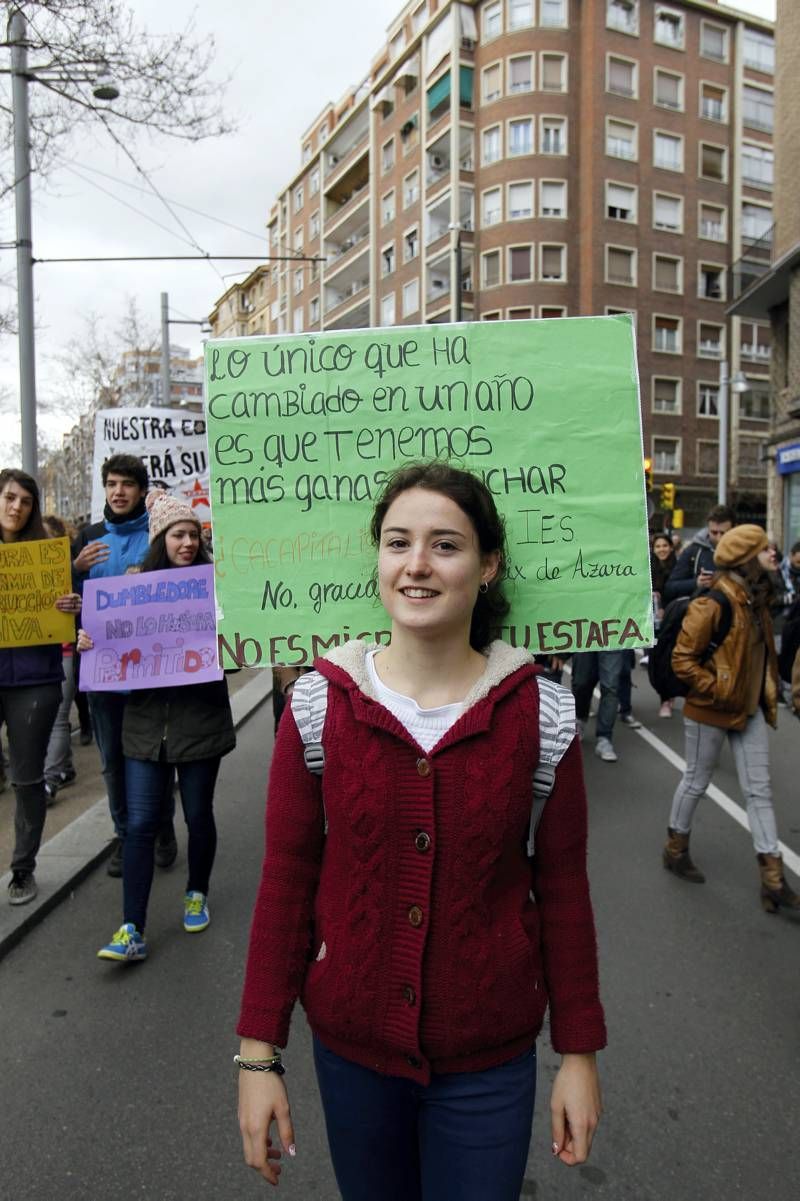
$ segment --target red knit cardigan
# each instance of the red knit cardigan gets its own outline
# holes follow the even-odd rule
[[[515,670],[463,714],[430,752],[424,752],[389,711],[363,692],[344,669],[322,659],[315,665],[329,680],[323,783],[305,767],[301,740],[290,709],[281,721],[271,767],[266,816],[266,853],[254,912],[238,1034],[285,1047],[294,1003],[300,996],[313,1031],[333,1052],[371,1069],[428,1084],[431,1072],[482,1070],[501,1063],[533,1046],[549,1001],[552,1045],[559,1052],[590,1052],[605,1046],[605,1024],[598,993],[595,934],[586,871],[586,803],[580,747],[575,739],[560,765],[538,831],[533,869],[524,852],[538,752],[538,691],[532,662]],[[322,791],[329,833],[323,834]]]

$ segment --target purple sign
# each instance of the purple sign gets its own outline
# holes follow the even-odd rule
[[[81,691],[120,691],[171,686],[222,679],[224,673],[218,664],[213,565],[208,564],[195,567],[178,568],[85,581],[81,625],[94,642],[93,650],[82,653],[80,680]]]

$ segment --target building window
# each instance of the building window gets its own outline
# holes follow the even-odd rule
[[[606,23],[607,27],[632,35],[638,35],[639,29],[639,19],[638,0],[607,0],[606,7]]]
[[[676,317],[653,315],[653,349],[658,352],[680,354],[682,350],[682,319]]]
[[[301,226],[295,230],[294,239],[294,246],[295,252],[299,253],[302,252],[303,246],[303,227]]]
[[[486,5],[483,11],[483,34],[486,39],[498,36],[502,31],[502,4],[501,0],[496,0],[496,2]]]
[[[385,225],[394,220],[395,214],[395,193],[393,189],[382,197],[381,210],[382,225]]]
[[[480,319],[483,321],[497,321],[501,319],[501,311],[491,311],[489,312],[482,313]]]
[[[382,298],[381,303],[381,326],[389,326],[395,324],[395,293],[392,292]]]
[[[675,111],[684,111],[684,79],[682,75],[656,68],[654,74],[654,104],[661,107],[665,107]]]
[[[390,244],[382,249],[381,254],[381,274],[382,278],[387,276],[394,272],[395,268],[395,249],[394,244]]]
[[[703,118],[719,122],[727,122],[727,89],[710,83],[701,83],[700,102],[700,114]]]
[[[714,180],[723,182],[726,178],[726,148],[701,142],[699,147],[700,167],[699,173],[702,178]]]
[[[720,242],[727,241],[726,224],[726,211],[724,207],[701,201],[699,211],[699,233],[700,237]]]
[[[715,441],[697,440],[696,445],[696,473],[699,475],[714,476],[718,475],[719,459],[719,443]]]
[[[775,66],[775,43],[772,35],[753,29],[745,28],[742,43],[743,51],[743,62],[745,66],[766,74],[773,74]]]
[[[510,283],[517,282],[528,282],[532,280],[532,263],[533,249],[531,245],[525,246],[515,246],[509,247],[509,253],[508,268],[509,272],[508,279]]]
[[[402,296],[402,306],[403,316],[406,317],[419,310],[419,279],[415,278],[403,285]]]
[[[562,318],[567,316],[567,309],[563,306],[540,306],[539,315],[541,319],[555,319]]]
[[[484,130],[482,134],[482,160],[485,166],[497,161],[501,158],[501,129],[499,125]]]
[[[309,220],[309,240],[314,240],[319,236],[320,226],[319,212],[317,209],[311,216]]]
[[[403,187],[403,194],[404,208],[407,208],[416,202],[419,197],[419,171],[416,169],[404,178]]]
[[[482,227],[490,226],[499,222],[502,220],[502,195],[500,186],[486,191],[482,195],[482,218],[481,216]]]
[[[738,466],[739,474],[743,476],[762,476],[766,474],[766,465],[764,453],[765,445],[761,440],[740,437],[738,447]]]
[[[292,319],[292,326],[294,334],[299,334],[303,332],[304,328],[304,322],[303,307],[300,306],[294,309]]]
[[[677,293],[682,292],[682,259],[655,253],[653,260],[653,290]]]
[[[533,0],[508,0],[508,14],[509,30],[513,30],[533,25]]]
[[[606,63],[606,91],[629,98],[635,98],[638,92],[637,79],[637,64],[630,60],[608,55]]]
[[[404,233],[403,242],[403,256],[404,262],[408,262],[414,259],[419,254],[419,234],[416,227]]]
[[[533,316],[532,307],[520,307],[518,308],[509,308],[507,311],[507,317],[511,320],[516,320],[529,319]]]
[[[304,284],[304,275],[302,269],[299,269],[294,272],[293,283],[293,290],[295,296],[302,292]]]
[[[510,220],[529,218],[533,217],[533,182],[527,181],[511,183],[508,187],[508,215]]]
[[[681,413],[681,380],[674,378],[654,377],[652,387],[652,412],[675,415]]]
[[[698,328],[698,357],[721,359],[724,353],[724,326],[705,322],[700,322]]]
[[[541,120],[540,154],[563,155],[567,154],[567,119],[562,117],[553,117],[543,116]]]
[[[674,171],[683,171],[683,136],[654,131],[653,156],[654,166],[662,169]]]
[[[700,298],[720,301],[725,299],[725,268],[714,264],[700,263],[698,269],[698,294]]]
[[[653,199],[653,228],[675,233],[680,233],[683,229],[683,202],[682,198],[655,192]]]
[[[655,13],[655,23],[654,40],[659,43],[677,49],[684,49],[685,27],[683,14],[675,10],[657,3]]]
[[[637,125],[615,119],[607,118],[606,123],[606,154],[610,156],[630,160],[635,160],[637,156]]]
[[[565,218],[567,214],[567,186],[565,181],[556,181],[542,180],[540,184],[540,204],[539,213],[541,217],[552,218]]]
[[[774,93],[768,90],[751,86],[745,84],[742,93],[742,113],[743,123],[750,128],[770,133],[774,130]]]
[[[659,474],[678,474],[681,470],[681,448],[680,439],[674,438],[655,437],[652,444],[653,448],[653,470]]]
[[[606,181],[606,216],[611,219],[635,223],[637,219],[637,189],[633,186],[614,183]]]
[[[302,211],[304,200],[304,193],[303,186],[301,185],[295,188],[293,195],[293,208],[295,213]]]
[[[533,154],[533,118],[524,118],[510,121],[508,127],[508,155],[513,156]]]
[[[719,403],[719,386],[718,382],[699,381],[697,385],[697,415],[703,417],[717,418]]]
[[[741,321],[739,329],[740,343],[740,358],[755,361],[763,364],[764,370],[768,369],[771,356],[771,330],[770,326],[748,321]]]
[[[390,138],[382,147],[381,161],[382,165],[382,172],[385,173],[393,168],[395,160],[394,139]]]
[[[622,247],[606,246],[606,282],[617,285],[634,286],[636,282],[636,251],[630,248]]]
[[[701,20],[700,51],[702,56],[720,62],[727,62],[728,56],[728,30],[724,27]]]
[[[319,297],[315,297],[310,300],[309,307],[309,317],[311,325],[319,322]]]
[[[508,60],[508,87],[510,93],[530,92],[533,87],[533,56],[529,54],[513,57]]]
[[[414,36],[423,28],[427,20],[428,12],[427,0],[412,12],[412,32]]]
[[[566,281],[566,260],[565,247],[561,245],[540,245],[540,276],[543,281]]]
[[[557,92],[565,92],[567,87],[567,60],[565,55],[552,53],[540,53],[540,86],[542,91]]]
[[[764,381],[748,380],[748,391],[739,396],[739,410],[740,416],[749,420],[768,421],[771,416],[771,402],[769,385]]]
[[[400,132],[401,141],[404,155],[408,155],[419,143],[419,117],[418,113],[414,113],[401,127]]]
[[[539,17],[540,26],[545,28],[560,27],[567,27],[567,0],[540,0]]]
[[[500,97],[502,85],[501,80],[501,66],[498,62],[485,68],[482,73],[482,93],[484,103],[488,103]]]
[[[315,168],[311,173],[309,177],[309,190],[310,196],[314,196],[318,194],[320,186],[320,173],[318,168]]]
[[[742,203],[741,213],[742,236],[752,241],[759,241],[763,239],[771,239],[771,233],[773,222],[772,210],[765,206],[749,203]]]
[[[302,152],[302,161],[304,164],[310,160],[312,153],[312,147],[310,142],[308,142],[303,145]]]
[[[491,287],[500,284],[501,280],[500,261],[501,257],[499,249],[482,254],[481,258],[482,268],[482,283],[483,287]]]

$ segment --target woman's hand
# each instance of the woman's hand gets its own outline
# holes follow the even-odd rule
[[[80,594],[72,592],[59,597],[55,601],[55,607],[60,611],[66,613],[79,613],[82,605],[82,599]]]
[[[275,1121],[282,1146],[290,1157],[295,1156],[294,1135],[287,1092],[281,1076],[274,1072],[254,1072],[239,1070],[239,1103],[238,1112],[245,1162],[257,1171],[271,1184],[275,1186],[279,1183],[281,1150],[273,1148],[269,1133],[272,1122]]]
[[[77,651],[80,653],[93,649],[94,645],[93,640],[84,629],[80,628],[78,632],[76,644]]]
[[[562,1063],[554,1081],[551,1099],[551,1124],[554,1154],[564,1163],[571,1166],[585,1162],[589,1155],[594,1135],[602,1110],[601,1094],[595,1054],[566,1054],[562,1056]]]

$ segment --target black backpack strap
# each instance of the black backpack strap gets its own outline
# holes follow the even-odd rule
[[[730,601],[726,594],[719,589],[711,588],[701,593],[700,596],[706,596],[712,599],[719,605],[721,612],[720,621],[714,638],[709,644],[704,657],[704,661],[710,658],[720,646],[729,633],[732,623],[733,615]]]

